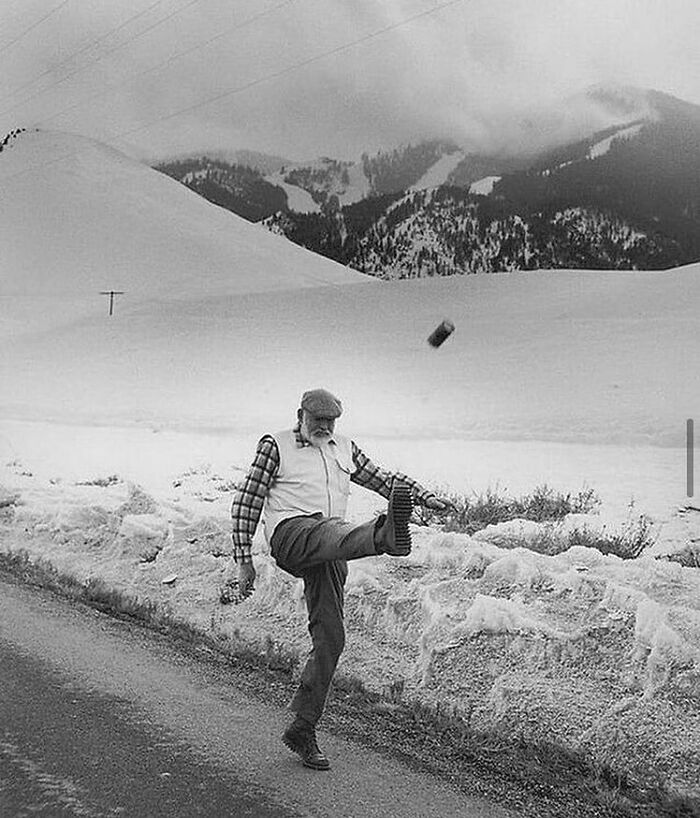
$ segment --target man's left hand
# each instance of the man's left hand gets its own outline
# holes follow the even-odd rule
[[[433,496],[428,499],[424,505],[427,508],[437,511],[445,512],[457,510],[455,504],[450,499],[441,497]]]

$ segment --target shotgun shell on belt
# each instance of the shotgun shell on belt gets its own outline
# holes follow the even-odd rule
[[[444,319],[430,335],[427,340],[430,345],[436,348],[440,346],[451,334],[454,330],[455,326],[450,320]]]

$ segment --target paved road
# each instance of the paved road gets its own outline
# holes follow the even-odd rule
[[[58,600],[49,595],[0,581],[0,817],[5,818],[82,816],[140,818],[199,816],[330,816],[364,818],[463,816],[470,818],[509,818],[507,811],[453,791],[443,783],[352,743],[321,733],[321,744],[335,766],[327,773],[308,771],[282,745],[278,737],[289,716],[279,707],[265,705],[238,692],[223,668],[215,672],[170,649],[164,640],[86,608]]]

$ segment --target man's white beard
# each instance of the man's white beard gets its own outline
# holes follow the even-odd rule
[[[301,424],[301,430],[302,436],[313,446],[317,448],[323,448],[328,446],[333,435],[314,435],[309,432],[306,424]]]

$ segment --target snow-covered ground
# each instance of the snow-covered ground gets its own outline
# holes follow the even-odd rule
[[[279,293],[243,293],[177,300],[142,299],[130,292],[118,298],[115,315],[109,318],[105,298],[95,294],[93,315],[46,332],[20,332],[4,340],[0,376],[6,385],[0,404],[0,415],[76,422],[252,432],[287,425],[303,389],[323,382],[346,401],[342,427],[352,433],[428,439],[528,441],[679,447],[679,493],[684,490],[683,468],[686,419],[694,416],[700,391],[700,372],[694,363],[700,332],[696,318],[700,284],[697,267],[663,273],[543,272],[384,283],[372,280],[352,286],[298,288]],[[453,336],[438,350],[427,345],[426,338],[445,316],[457,325]],[[51,308],[50,322],[72,307],[58,300],[36,305],[35,322],[40,310]],[[295,262],[283,257],[287,246],[283,241],[277,269],[294,282]],[[618,452],[609,462],[611,475],[618,471]],[[3,308],[12,313],[12,299],[4,299]]]
[[[487,196],[491,194],[494,186],[501,178],[500,176],[488,176],[474,182],[470,185],[469,192],[473,194]]]
[[[344,168],[347,175],[347,183],[338,180],[323,192],[337,196],[338,201],[341,206],[352,204],[361,200],[368,196],[370,191],[370,184],[365,174],[361,163],[351,163]],[[320,207],[314,200],[310,193],[303,188],[286,182],[285,178],[291,169],[289,165],[279,171],[269,174],[265,177],[267,181],[284,189],[288,199],[288,205],[291,210],[302,213],[311,213],[320,212]],[[328,172],[328,160],[321,159],[308,163],[301,163],[299,167],[312,170],[316,169],[320,172]]]
[[[610,136],[597,142],[590,147],[585,158],[588,160],[596,159],[607,154],[615,142],[629,140],[638,134],[644,126],[644,123],[638,123],[618,130]],[[555,168],[558,170],[568,167],[577,163],[578,160],[571,160],[560,164]],[[551,176],[552,170],[548,168],[541,172],[541,176]]]
[[[347,167],[348,177],[348,184],[343,191],[338,194],[339,203],[343,206],[355,203],[367,197],[370,193],[370,182],[364,172],[363,166],[361,162],[356,162]]]
[[[568,520],[564,525],[617,526],[650,514],[663,552],[700,543],[700,512],[678,512],[686,496],[685,422],[699,411],[700,265],[659,273],[553,271],[386,283],[363,278],[205,202],[176,183],[97,145],[61,135],[27,134],[0,156],[3,297],[0,302],[0,548],[26,550],[84,578],[99,577],[118,588],[159,603],[199,626],[300,654],[307,648],[300,587],[260,553],[258,590],[252,600],[234,609],[220,607],[216,591],[228,561],[228,509],[232,488],[250,461],[258,435],[291,425],[301,392],[322,385],[337,392],[347,408],[338,425],[378,461],[448,490],[480,491],[497,486],[519,495],[544,482],[563,492],[590,486],[604,498],[600,519]],[[627,562],[585,548],[548,558],[513,545],[525,537],[562,536],[562,530],[524,529],[515,539],[510,526],[470,537],[417,530],[415,553],[404,563],[380,557],[353,565],[348,588],[348,643],[342,671],[412,697],[449,701],[477,727],[561,741],[644,779],[662,772],[679,790],[698,793],[700,729],[700,572],[651,558]],[[359,520],[383,505],[380,499],[361,490],[353,495],[350,516]],[[425,344],[428,334],[447,316],[457,329],[439,350]],[[124,289],[111,318],[101,289]]]
[[[295,212],[304,213],[316,213],[320,212],[320,206],[314,200],[309,192],[295,185],[292,185],[284,181],[284,173],[276,172],[265,177],[266,181],[283,189],[287,197],[287,203],[289,208]]]
[[[588,159],[595,159],[608,153],[613,143],[619,140],[626,140],[632,138],[641,131],[643,124],[636,124],[620,130],[605,139],[601,140],[590,148],[588,155]]]
[[[463,151],[457,150],[449,154],[444,155],[428,169],[421,179],[409,188],[409,190],[416,190],[431,189],[439,186],[445,183],[450,175],[465,157]]]

